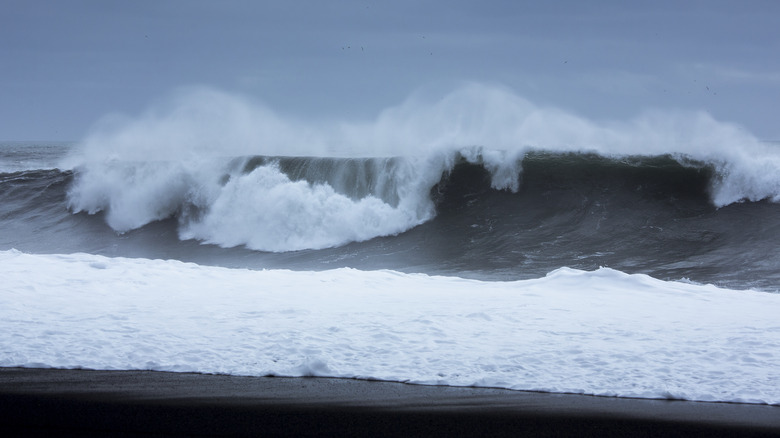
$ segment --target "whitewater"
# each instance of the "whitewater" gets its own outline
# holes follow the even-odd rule
[[[2,299],[2,366],[153,370],[254,375],[355,377],[425,384],[496,387],[529,390],[637,397],[780,404],[780,327],[777,317],[780,295],[656,280],[643,275],[629,275],[605,268],[590,272],[561,268],[540,279],[511,282],[490,282],[384,271],[335,270],[322,272],[258,271],[207,267],[173,261],[113,258],[82,254],[64,255],[31,255],[8,250],[0,253],[4,281]]]
[[[183,89],[135,117],[108,115],[75,145],[5,144],[0,154],[0,366],[157,370],[245,375],[322,376],[632,397],[780,404],[780,282],[776,216],[780,211],[780,153],[776,144],[760,141],[742,128],[699,112],[651,110],[626,121],[595,121],[554,108],[539,107],[501,87],[471,84],[444,96],[415,95],[368,121],[300,120],[237,96],[204,88]]]

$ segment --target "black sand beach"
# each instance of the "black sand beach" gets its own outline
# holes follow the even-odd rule
[[[0,428],[9,436],[397,436],[780,436],[780,407],[776,406],[635,399],[512,391],[495,389],[422,386],[397,383],[323,378],[243,377],[145,371],[107,371],[0,368]]]

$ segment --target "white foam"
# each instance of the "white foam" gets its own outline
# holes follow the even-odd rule
[[[330,376],[372,378],[426,384],[493,386],[506,388],[656,398],[676,397],[694,400],[780,403],[780,294],[728,290],[679,282],[668,282],[607,269],[590,272],[561,268],[540,279],[509,282],[489,282],[382,271],[366,272],[348,269],[321,272],[255,271],[207,267],[173,261],[111,258],[83,254],[61,255],[29,255],[14,251],[1,251],[0,262],[0,366],[87,367],[101,369],[147,369],[247,375]]]
[[[416,209],[406,210],[404,202],[395,208],[372,195],[356,201],[336,192],[328,184],[312,184],[305,181],[292,181],[274,165],[258,167],[249,174],[234,176],[218,193],[215,199],[208,203],[208,208],[203,217],[187,223],[180,233],[183,238],[192,238],[225,246],[245,245],[253,249],[279,252],[312,248],[316,249],[336,246],[344,244],[402,232],[430,218],[433,214],[433,204],[420,216]]]
[[[102,211],[106,211],[106,221],[113,229],[122,232],[141,227],[150,222],[167,218],[176,213],[187,198],[195,181],[194,177],[198,172],[179,162],[145,162],[129,163],[114,161],[109,161],[97,166],[88,166],[79,172],[77,182],[68,190],[68,205],[74,212],[85,211],[92,214]],[[210,182],[207,178],[197,184],[206,184]]]

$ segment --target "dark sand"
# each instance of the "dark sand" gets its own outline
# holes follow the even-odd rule
[[[322,378],[243,377],[143,371],[102,371],[0,368],[0,428],[9,436],[402,436],[630,436],[780,436],[780,406],[633,399],[486,389],[407,385],[399,383]]]

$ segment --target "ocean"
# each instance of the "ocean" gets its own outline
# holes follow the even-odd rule
[[[654,113],[626,122],[592,122],[570,114],[537,108],[500,90],[471,89],[427,106],[415,101],[385,111],[376,121],[329,128],[324,123],[305,125],[228,95],[199,91],[133,119],[107,121],[79,142],[3,142],[0,149],[0,366],[157,370],[248,375],[325,376],[620,396],[780,404],[780,220],[780,144],[756,140],[747,132],[702,114]]]

